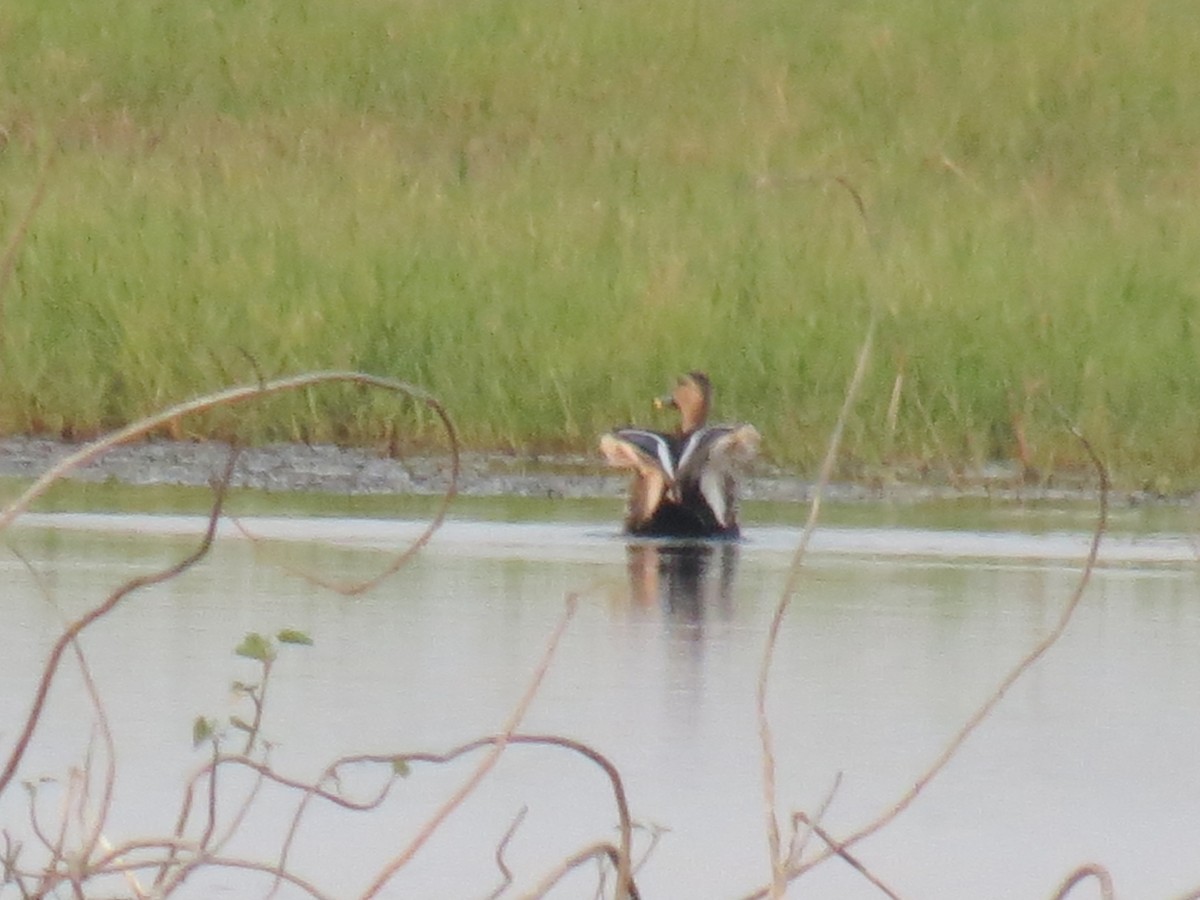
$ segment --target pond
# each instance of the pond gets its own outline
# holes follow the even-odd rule
[[[596,506],[562,504],[534,521],[497,521],[467,503],[404,569],[363,596],[344,596],[304,576],[346,581],[370,577],[424,527],[419,519],[261,513],[223,524],[212,554],[179,578],[130,596],[81,640],[116,746],[116,782],[103,833],[113,843],[171,833],[187,779],[208,757],[190,741],[195,717],[253,716],[229,685],[259,678],[258,665],[232,653],[247,632],[304,631],[314,644],[279,648],[261,727],[274,769],[308,782],[339,754],[439,752],[502,729],[528,687],[572,596],[578,602],[519,730],[584,741],[619,769],[635,821],[638,853],[654,844],[637,877],[643,898],[737,898],[765,885],[769,871],[755,695],[766,637],[801,531],[783,515],[748,516],[745,541],[691,552],[624,540]],[[1074,868],[1093,861],[1110,870],[1121,898],[1177,896],[1200,885],[1200,615],[1195,548],[1180,520],[1165,531],[1149,512],[1117,515],[1084,598],[1062,639],[1023,676],[911,807],[851,852],[900,897],[1047,897]],[[781,819],[828,804],[820,823],[835,836],[853,833],[899,800],[1009,671],[1054,626],[1078,581],[1090,534],[1085,511],[983,506],[904,515],[882,507],[843,511],[817,532],[779,636],[768,689]],[[502,882],[496,851],[516,817],[525,811],[503,854],[517,897],[580,847],[616,837],[617,815],[609,782],[599,767],[560,747],[510,746],[491,772],[379,895],[406,898],[487,897]],[[1,562],[7,587],[0,653],[0,750],[7,755],[62,620],[80,615],[125,580],[185,555],[204,525],[201,516],[43,512],[22,519]],[[414,764],[379,810],[362,814],[315,802],[296,833],[288,867],[335,897],[357,896],[470,774],[482,752],[447,766]],[[20,775],[58,779],[40,786],[38,814],[47,829],[58,820],[66,772],[103,753],[79,667],[68,656]],[[264,787],[223,856],[275,861],[299,799],[295,791]],[[846,861],[834,857],[796,881],[790,895],[850,898],[885,896]],[[220,868],[197,875],[179,897],[263,896],[270,882],[253,872]],[[11,787],[0,799],[0,825],[31,844],[27,792]],[[553,897],[592,897],[598,870],[587,866],[559,886]],[[220,793],[228,820],[254,779],[231,772]],[[342,785],[361,794],[380,781],[377,771]]]

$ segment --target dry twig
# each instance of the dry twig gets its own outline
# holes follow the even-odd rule
[[[1062,636],[1078,607],[1094,571],[1101,543],[1107,528],[1110,483],[1107,469],[1085,436],[1074,426],[1071,431],[1087,453],[1096,471],[1100,485],[1098,517],[1081,574],[1056,624],[1025,656],[1020,659],[983,702],[952,737],[937,757],[894,804],[870,822],[840,841],[831,841],[829,849],[806,862],[800,862],[788,868],[785,879],[790,882],[819,864],[882,829],[907,809],[953,758],[966,740],[992,712],[1008,691]],[[749,894],[746,900],[773,896],[774,884]]]
[[[506,851],[512,839],[519,828],[528,812],[528,806],[522,806],[502,837],[496,849],[494,858],[502,878],[501,882],[493,892],[489,895],[488,900],[497,900],[508,888],[513,882],[514,876],[505,858]]]
[[[64,458],[41,475],[27,490],[0,513],[0,533],[4,530],[53,484],[71,472],[94,461],[115,447],[148,435],[175,419],[220,407],[234,405],[275,395],[332,383],[345,383],[394,392],[410,397],[427,406],[439,417],[451,438],[452,450],[452,480],[446,503],[456,495],[459,467],[457,433],[445,409],[432,395],[418,387],[402,381],[357,372],[341,371],[327,371],[302,374],[250,385],[244,385],[201,396],[164,409],[90,443]]]
[[[505,728],[499,735],[489,740],[491,747],[490,751],[465,781],[430,818],[406,848],[389,862],[379,873],[363,895],[363,900],[375,897],[428,840],[441,824],[474,790],[495,765],[508,744],[516,737],[515,733],[540,687],[563,635],[577,610],[578,602],[576,595],[568,595],[564,613],[550,638],[540,663],[524,694],[510,715]],[[629,863],[626,855],[618,871],[619,883],[627,883],[629,879]]]
[[[201,560],[211,547],[226,490],[236,461],[237,453],[231,453],[225,472],[215,488],[216,496],[208,521],[207,527],[197,547],[184,558],[162,570],[132,579],[113,591],[105,601],[75,621],[66,629],[53,646],[36,689],[33,704],[0,776],[0,794],[2,794],[12,779],[27,749],[40,719],[51,684],[58,669],[63,654],[86,628],[109,613],[125,598],[137,590],[164,582],[176,577]],[[5,514],[22,503],[19,499]],[[0,516],[0,528],[8,523]],[[22,498],[31,497],[32,487]]]
[[[197,866],[251,869],[269,873],[317,898],[325,896],[316,888],[278,866],[221,857],[218,852],[245,817],[260,785],[269,777],[280,780],[266,762],[240,761],[259,772],[255,790],[246,798],[225,835],[215,841],[218,769],[222,763],[239,760],[221,756],[214,745],[214,758],[189,784],[175,839],[131,842],[112,849],[103,837],[103,823],[112,799],[115,753],[98,696],[77,643],[79,635],[136,590],[174,578],[203,558],[211,547],[238,455],[234,451],[221,479],[214,486],[215,496],[199,546],[177,563],[158,572],[130,580],[109,594],[102,603],[66,627],[47,658],[28,714],[0,773],[0,794],[9,786],[28,748],[42,714],[49,690],[67,647],[75,647],[97,710],[110,764],[92,827],[87,826],[90,793],[91,751],[82,775],[82,784],[73,776],[66,792],[66,807],[57,836],[51,839],[39,825],[34,791],[31,786],[31,826],[52,859],[38,874],[21,872],[16,863],[21,847],[9,838],[4,863],[5,883],[14,884],[27,897],[26,880],[41,882],[34,895],[41,896],[65,878],[80,897],[85,882],[95,876],[124,872],[130,879],[138,869],[157,869],[156,892],[165,897]],[[225,390],[181,403],[88,444],[50,468],[0,514],[0,532],[6,528],[56,481],[107,452],[112,447],[147,435],[165,423],[186,415],[284,392],[338,382],[402,393],[423,403],[437,414],[449,436],[453,466],[450,483],[437,516],[414,545],[399,555],[382,575],[354,590],[363,591],[399,569],[436,531],[457,488],[459,453],[456,431],[448,415],[435,398],[407,383],[354,372],[318,372]],[[198,778],[208,778],[207,814],[200,843],[182,840]],[[68,851],[68,811],[76,811],[82,847]],[[166,852],[162,858],[127,860],[128,856],[156,849]],[[188,854],[188,861],[177,866],[180,852]],[[98,845],[106,852],[98,859],[94,858]],[[311,794],[313,786],[294,784]],[[324,795],[335,802],[342,802],[334,794]],[[129,883],[140,894],[136,881]]]
[[[1105,868],[1096,864],[1084,864],[1068,875],[1053,895],[1051,900],[1063,900],[1079,884],[1089,878],[1094,878],[1098,884],[1102,900],[1114,900],[1115,894],[1111,875]]]
[[[788,862],[783,852],[776,812],[777,804],[773,740],[767,709],[767,698],[771,667],[782,623],[792,598],[797,591],[802,565],[819,516],[823,494],[832,476],[846,422],[862,382],[870,356],[876,320],[873,315],[858,356],[857,363],[831,436],[812,498],[809,515],[794,554],[783,589],[769,628],[757,685],[757,711],[762,757],[764,805],[767,821],[767,834],[772,876],[769,894],[772,898],[782,897],[787,881]]]

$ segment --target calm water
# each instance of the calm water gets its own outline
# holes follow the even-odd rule
[[[244,523],[264,540],[255,546],[228,527],[210,558],[181,579],[135,596],[86,635],[84,644],[112,723],[119,764],[116,800],[105,831],[111,841],[170,832],[185,775],[204,760],[189,742],[193,717],[238,712],[227,686],[256,672],[230,651],[247,631],[306,630],[316,646],[283,650],[273,679],[265,727],[277,769],[308,779],[339,753],[440,750],[500,728],[521,695],[571,592],[584,596],[522,730],[559,733],[592,744],[621,768],[635,819],[668,829],[638,877],[645,898],[735,898],[761,885],[767,872],[754,693],[765,635],[799,531],[790,527],[750,528],[746,543],[682,560],[653,546],[626,544],[608,523],[451,522],[410,566],[366,597],[345,598],[294,575],[296,566],[347,579],[370,576],[420,524],[362,519],[256,517]],[[1111,869],[1121,898],[1168,898],[1200,884],[1200,607],[1194,542],[1183,533],[1123,533],[1106,541],[1103,564],[1065,638],[1020,682],[916,805],[854,852],[903,898],[1043,898],[1081,862],[1099,862]],[[824,825],[845,834],[893,804],[1003,675],[1054,623],[1075,583],[1088,534],[1013,517],[988,531],[844,526],[819,533],[779,643],[771,690],[782,812],[817,806],[842,775]],[[535,883],[553,863],[593,840],[613,838],[616,814],[599,770],[561,751],[513,747],[482,786],[392,884],[389,898],[483,898],[498,884],[494,848],[522,805],[529,810],[506,855],[522,887]],[[42,572],[42,589],[12,553],[0,557],[6,592],[0,651],[0,749],[7,750],[60,617],[76,615],[124,580],[181,555],[201,521],[190,516],[31,515],[9,538]],[[370,817],[316,808],[299,835],[293,868],[337,896],[354,896],[469,769],[415,769],[385,809]],[[22,776],[59,775],[84,758],[93,718],[77,672],[67,665]],[[266,790],[229,854],[272,859],[295,799]],[[836,859],[795,883],[793,896],[876,898],[880,893]],[[186,896],[240,898],[264,893],[249,876],[221,871]],[[28,820],[23,791],[11,789],[0,801],[0,825],[20,833]],[[595,878],[589,870],[553,896],[586,897]],[[48,785],[42,815],[53,822],[56,796]]]

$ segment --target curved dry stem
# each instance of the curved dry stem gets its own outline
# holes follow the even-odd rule
[[[103,840],[104,829],[112,804],[116,781],[116,747],[106,712],[90,668],[77,641],[73,641],[72,645],[85,685],[86,690],[96,715],[96,719],[105,748],[105,768],[102,793],[94,820],[89,829],[86,822],[81,822],[81,826],[85,831],[79,855],[82,860],[90,859]],[[90,759],[83,772],[85,792],[89,784],[92,767]],[[81,803],[81,815],[85,809]]]
[[[620,845],[615,865],[618,871],[617,897],[637,898],[638,893],[632,877],[632,845],[633,823],[621,775],[615,764],[603,754],[584,743],[558,735],[515,733],[506,735],[489,736],[476,739],[441,753],[420,752],[388,757],[389,760],[413,763],[446,764],[462,756],[503,741],[511,746],[519,744],[562,748],[582,756],[599,767],[609,779],[617,809]],[[622,879],[621,868],[629,868],[629,874]]]
[[[541,660],[524,694],[510,715],[508,722],[502,733],[489,740],[491,750],[464,782],[429,819],[406,848],[389,862],[380,872],[362,896],[364,900],[377,896],[394,876],[422,847],[446,819],[474,790],[495,765],[520,724],[539,689],[563,635],[578,607],[577,595],[568,595],[563,615],[550,638]],[[627,856],[618,869],[618,877],[626,884],[629,879],[629,865]]]
[[[54,483],[72,471],[93,461],[117,446],[143,437],[175,419],[220,407],[234,405],[274,395],[331,383],[346,383],[398,393],[423,403],[438,416],[450,437],[452,457],[452,477],[445,501],[447,505],[456,494],[459,465],[457,432],[448,414],[439,401],[423,389],[399,380],[350,371],[327,371],[302,374],[251,385],[240,386],[201,396],[175,405],[142,419],[86,445],[63,459],[40,476],[27,490],[0,513],[0,533],[4,530]]]
[[[46,832],[38,813],[38,791],[39,785],[26,782],[25,786],[29,805],[29,817],[31,829],[33,836],[44,849],[48,853],[54,858],[55,849],[53,841]]]
[[[501,882],[493,892],[488,896],[488,900],[497,900],[508,888],[514,882],[514,875],[507,863],[505,856],[508,847],[528,812],[528,807],[523,805],[506,830],[497,846],[494,856],[497,867],[501,874]]]
[[[169,873],[176,864],[179,849],[185,846],[194,847],[197,853],[206,846],[215,827],[216,811],[215,768],[221,759],[215,738],[212,743],[212,757],[208,763],[188,779],[169,851],[159,865],[154,884],[157,889],[165,882]],[[209,778],[208,816],[203,834],[199,842],[185,842],[182,837],[190,816],[193,801],[199,780],[205,777]],[[166,891],[158,891],[161,895],[166,896]]]
[[[126,858],[133,854],[148,851],[196,852],[199,848],[194,842],[177,840],[168,838],[157,837],[153,838],[130,840],[119,845],[106,848],[104,854],[96,859],[94,865],[97,870],[111,871],[113,867],[120,866],[139,869],[160,866],[159,860],[130,860]]]
[[[96,721],[105,749],[105,771],[102,794],[95,819],[90,828],[83,826],[84,839],[80,855],[84,859],[89,859],[102,838],[105,823],[111,807],[116,778],[116,750],[106,710],[89,665],[78,640],[71,640],[70,645],[76,658],[88,697],[95,713]],[[54,607],[53,595],[41,572],[18,548],[9,547],[28,572],[39,592],[48,605]],[[84,768],[85,780],[93,768],[90,758]],[[64,630],[69,627],[69,622],[63,621]]]
[[[273,666],[273,660],[269,657],[261,661],[262,671],[262,676],[258,683],[257,688],[249,688],[244,693],[250,700],[254,708],[253,718],[246,732],[246,739],[242,752],[243,756],[250,754],[259,738],[262,722]]]
[[[278,785],[301,791],[303,795],[291,820],[281,848],[277,864],[280,869],[286,868],[291,848],[303,818],[312,800],[321,799],[348,810],[363,812],[378,808],[389,795],[399,776],[396,769],[395,757],[391,755],[365,754],[339,758],[329,765],[315,782],[310,784],[283,776],[273,770],[269,766],[246,757],[228,757],[221,759],[221,763],[238,764],[251,768],[259,773],[260,781],[268,780]],[[390,775],[373,796],[364,800],[354,800],[328,790],[323,787],[326,782],[339,779],[338,772],[345,767],[364,764],[385,765]],[[279,885],[278,881],[267,895],[273,896]]]
[[[541,882],[528,892],[520,895],[520,900],[538,900],[548,894],[560,881],[577,868],[593,860],[606,859],[619,869],[621,852],[609,842],[597,842],[583,848],[565,859],[552,871],[545,876]],[[635,887],[631,885],[631,891],[623,895],[618,888],[614,896],[619,900],[639,900]]]
[[[314,797],[358,813],[374,809],[384,802],[396,780],[395,776],[389,779],[373,798],[357,801],[327,790],[321,786],[327,778],[336,778],[337,768],[369,763],[392,767],[396,757],[392,755],[363,755],[343,757],[331,764],[316,784],[282,775],[265,763],[246,756],[217,754],[193,773],[187,783],[175,826],[173,846],[193,847],[198,857],[212,846],[219,850],[229,839],[241,818],[245,816],[246,802],[223,838],[214,841],[211,837],[216,827],[216,771],[224,766],[240,766],[258,774],[254,792],[266,781],[304,794],[300,810],[294,815],[277,868],[286,869],[288,847],[292,841],[304,806]],[[184,833],[190,820],[200,781],[209,778],[208,804],[203,836],[198,843],[184,840]],[[179,873],[172,870],[175,860],[171,853],[162,863],[155,881],[156,887],[167,883],[168,871],[172,885],[180,882]]]
[[[882,893],[893,900],[900,900],[900,896],[865,866],[857,857],[853,855],[832,836],[821,827],[817,822],[806,820],[809,829],[824,841],[831,848],[832,852],[842,859]]]
[[[652,823],[638,825],[641,829],[649,834],[649,840],[634,868],[634,875],[638,874],[643,866],[647,864],[657,848],[663,835],[671,830],[669,828]]]
[[[825,797],[814,814],[810,816],[802,812],[793,812],[792,823],[792,839],[787,861],[789,868],[799,863],[809,840],[816,826],[820,824],[832,803],[841,784],[842,772],[838,772]]]
[[[159,571],[129,580],[111,593],[106,600],[72,623],[56,641],[44,666],[31,708],[0,776],[0,795],[4,792],[14,775],[27,749],[38,724],[53,680],[58,670],[63,654],[86,628],[109,613],[126,597],[137,590],[164,582],[176,577],[197,563],[208,553],[214,537],[225,494],[237,457],[236,452],[232,452],[224,474],[215,487],[215,497],[205,532],[196,548],[181,560]]]
[[[352,811],[368,811],[378,807],[388,795],[398,776],[391,777],[374,797],[364,800],[354,800],[321,788],[320,784],[340,767],[366,763],[393,766],[395,757],[391,755],[363,755],[341,758],[329,766],[318,783],[312,784],[285,776],[272,769],[269,764],[243,755],[217,755],[192,775],[185,791],[183,804],[176,824],[174,840],[166,843],[170,850],[164,860],[154,864],[160,869],[154,883],[161,895],[168,896],[192,872],[209,864],[228,840],[244,816],[253,797],[263,783],[267,782],[304,793],[304,804],[314,797]],[[225,766],[235,766],[249,769],[257,775],[254,789],[225,835],[213,842],[211,835],[215,818],[215,782],[217,770]],[[182,836],[187,824],[199,782],[207,776],[209,780],[208,807],[205,831],[199,843],[185,841]],[[264,866],[263,871],[285,873],[287,855],[285,851],[274,866]],[[196,857],[177,864],[176,855],[179,849],[190,848]],[[289,842],[294,834],[299,813],[294,818],[288,838]],[[280,873],[277,883],[288,879]]]
[[[392,576],[402,568],[426,545],[441,526],[457,493],[461,469],[460,448],[456,429],[446,410],[435,398],[417,388],[398,382],[392,382],[394,387],[422,402],[434,412],[446,433],[451,453],[451,471],[447,486],[434,513],[422,531],[407,548],[396,555],[385,568],[372,577],[357,581],[344,581],[329,579],[316,572],[293,566],[273,563],[284,571],[314,584],[347,596],[358,596],[371,590]],[[231,517],[236,528],[256,547],[261,546],[261,538],[254,534],[237,518]],[[375,386],[384,386],[376,382],[371,382]]]
[[[763,776],[763,795],[772,878],[770,897],[781,898],[786,887],[788,862],[782,850],[777,813],[777,793],[773,738],[767,711],[767,700],[770,672],[783,619],[797,589],[805,555],[819,517],[823,494],[831,478],[837,459],[846,422],[860,388],[870,357],[877,318],[873,314],[837,419],[833,429],[811,502],[809,514],[791,563],[786,580],[770,624],[759,673],[756,705],[761,749]]]
[[[217,767],[214,766],[209,781],[209,791],[206,829],[201,839],[201,847],[204,854],[218,853],[232,838],[244,822],[257,798],[266,779],[261,770],[253,785],[242,800],[222,835],[214,839],[216,828],[218,799],[217,794]],[[269,772],[269,760],[265,760],[264,769]],[[214,759],[216,754],[214,744]]]
[[[254,871],[279,878],[297,888],[316,900],[335,900],[334,896],[324,892],[309,881],[295,874],[271,865],[243,859],[219,857],[208,857],[198,861],[193,869],[210,868],[236,869]]]
[[[364,590],[396,571],[425,543],[441,523],[449,504],[457,492],[459,461],[457,433],[446,411],[438,401],[426,392],[408,383],[361,373],[333,371],[310,373],[247,386],[241,386],[210,394],[172,406],[82,447],[50,468],[0,513],[0,533],[4,530],[53,484],[74,470],[100,457],[114,447],[146,435],[171,420],[215,408],[329,383],[349,383],[401,393],[423,402],[440,418],[450,438],[452,455],[451,481],[437,514],[421,538],[397,558],[380,577],[363,583],[357,590]],[[66,648],[84,629],[108,613],[133,591],[174,578],[203,558],[210,549],[237,455],[234,451],[218,487],[206,530],[196,550],[178,563],[154,574],[133,579],[115,591],[101,604],[70,625],[53,647],[38,685],[31,710],[0,775],[0,794],[6,789],[27,749],[42,712],[50,686]]]
[[[969,737],[992,712],[1008,691],[1062,636],[1078,608],[1095,568],[1101,544],[1107,528],[1110,482],[1106,467],[1084,435],[1074,426],[1071,431],[1084,449],[1097,473],[1099,484],[1099,507],[1097,519],[1082,572],[1058,620],[1048,633],[1024,656],[1013,667],[955,734],[932,763],[894,804],[873,820],[839,842],[832,842],[828,850],[808,861],[789,867],[786,880],[791,881],[821,863],[882,829],[907,809],[946,766]],[[747,900],[770,896],[772,888],[767,887],[748,895]]]
[[[1079,884],[1089,878],[1094,878],[1099,887],[1102,900],[1114,900],[1115,893],[1111,875],[1105,868],[1097,864],[1088,863],[1081,866],[1067,876],[1052,896],[1050,900],[1062,900]]]
[[[756,693],[756,708],[761,749],[764,812],[771,871],[771,897],[778,898],[784,894],[790,852],[783,851],[777,812],[777,788],[773,736],[766,707],[770,672],[782,622],[797,587],[804,558],[818,519],[823,495],[833,474],[846,422],[860,388],[869,361],[879,314],[876,304],[872,304],[871,313],[863,343],[837,419],[831,433],[810,506],[809,515],[794,554],[782,592],[770,625],[761,663]],[[832,182],[845,190],[853,200],[870,248],[878,254],[879,239],[860,192],[847,177],[837,174],[823,174],[811,177]]]

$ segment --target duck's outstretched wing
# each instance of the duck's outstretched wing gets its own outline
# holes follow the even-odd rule
[[[636,525],[649,521],[661,503],[669,485],[674,482],[675,467],[667,440],[664,436],[654,432],[638,429],[621,429],[600,437],[600,450],[610,466],[635,470],[636,476],[629,498],[629,516],[631,524]]]
[[[638,467],[629,461],[628,454],[636,454],[639,458],[658,465],[669,480],[674,479],[676,467],[671,448],[666,436],[660,433],[643,429],[625,428],[601,436],[601,449],[610,465],[621,467]]]
[[[683,490],[690,484],[695,485],[722,527],[727,527],[734,517],[736,496],[734,477],[735,470],[756,457],[762,438],[754,425],[743,424],[734,426],[711,426],[700,429],[689,438],[682,451],[676,473],[676,481]]]

